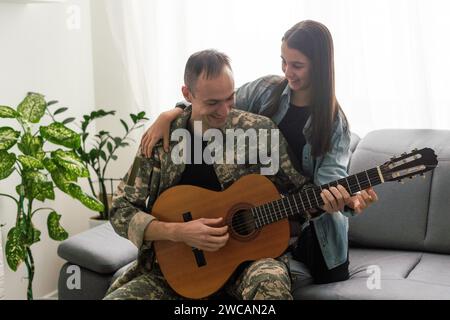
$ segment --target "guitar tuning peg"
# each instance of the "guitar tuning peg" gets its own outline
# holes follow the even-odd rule
[[[426,179],[426,177],[424,173],[421,173],[420,176],[424,179]]]
[[[414,150],[413,148],[413,152],[417,152],[418,150],[416,147]]]
[[[402,180],[398,180],[398,181],[400,184],[404,184],[404,181]]]

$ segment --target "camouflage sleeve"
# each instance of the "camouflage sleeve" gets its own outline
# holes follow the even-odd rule
[[[154,174],[157,169],[156,156],[149,159],[141,156],[139,151],[130,169],[120,183],[113,198],[113,202],[110,217],[111,224],[115,230],[119,235],[128,239],[132,242],[139,248],[143,245],[144,233],[148,225],[155,217],[148,213],[146,206],[146,200],[152,194],[158,191],[151,188],[158,188],[157,184],[150,185],[150,181],[155,180]]]

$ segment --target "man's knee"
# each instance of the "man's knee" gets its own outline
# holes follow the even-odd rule
[[[273,259],[262,259],[252,264],[248,269],[244,277],[243,283],[245,287],[242,293],[243,297],[242,298],[246,300],[261,299],[279,299],[288,300],[292,299],[291,290],[291,281],[287,267],[283,262]]]
[[[257,261],[250,265],[245,275],[246,279],[251,279],[251,281],[260,280],[257,282],[268,281],[290,281],[289,274],[287,267],[283,262],[270,258],[266,258]]]

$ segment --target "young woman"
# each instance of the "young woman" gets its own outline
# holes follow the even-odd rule
[[[335,96],[334,57],[332,36],[329,31],[323,24],[309,20],[305,20],[296,24],[283,35],[281,47],[282,70],[285,77],[273,76],[266,76],[244,85],[236,91],[236,108],[271,117],[287,140],[292,152],[298,163],[298,169],[311,178],[316,185],[321,185],[347,176],[347,168],[350,157],[350,133],[347,120]],[[304,225],[293,251],[295,257],[307,266],[316,283],[326,283],[345,280],[349,277],[348,266],[348,216],[352,216],[353,212],[344,210],[343,202],[333,201],[334,205],[325,206],[324,210],[330,214],[321,214]],[[179,107],[162,114],[145,135],[142,140],[143,153],[149,155],[154,145],[163,137],[165,149],[168,150],[170,122],[182,112]],[[359,200],[363,209],[378,198],[376,194],[371,188],[356,196]],[[324,196],[338,198],[339,193],[331,187],[332,192],[324,191]]]

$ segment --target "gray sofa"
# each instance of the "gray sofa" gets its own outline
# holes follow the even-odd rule
[[[361,140],[354,136],[352,142],[354,150],[349,169],[349,173],[356,173],[383,163],[391,157],[416,148],[430,147],[435,150],[439,161],[439,167],[425,175],[424,179],[418,178],[408,180],[403,184],[390,182],[375,187],[380,200],[369,208],[362,215],[350,218],[349,237],[350,280],[322,285],[313,284],[311,276],[300,262],[295,262],[290,266],[298,277],[293,286],[293,294],[296,299],[450,299],[450,189],[450,131],[440,130],[380,130],[369,133]],[[116,235],[109,223],[71,237],[59,245],[58,254],[68,262],[61,269],[59,279],[59,299],[101,299],[113,279],[123,272],[136,256],[136,248],[127,240]],[[73,264],[79,272],[81,282],[78,288],[68,284],[73,281],[74,269]]]

